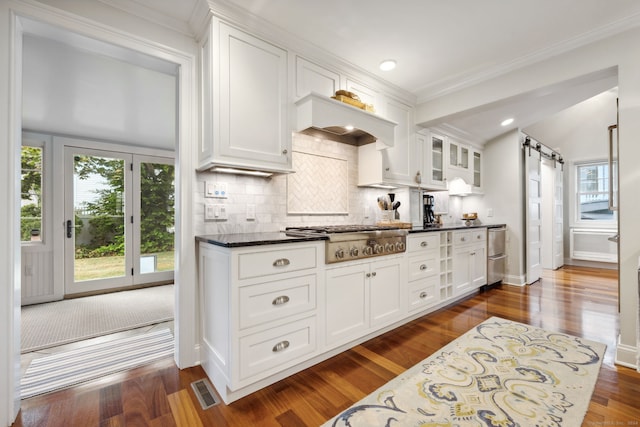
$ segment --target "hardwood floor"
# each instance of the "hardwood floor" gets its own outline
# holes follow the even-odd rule
[[[367,342],[229,405],[222,403],[203,412],[189,384],[205,376],[200,366],[179,371],[170,359],[74,388],[23,401],[21,413],[14,426],[317,426],[341,411],[489,317],[497,316],[602,342],[608,346],[605,357],[584,423],[585,426],[636,425],[640,422],[640,374],[634,370],[614,365],[615,347],[618,329],[616,272],[581,268],[564,268],[558,271],[546,271],[540,281],[528,287],[498,286],[479,293],[455,305],[425,316],[406,325]]]

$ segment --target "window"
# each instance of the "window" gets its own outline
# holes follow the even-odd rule
[[[26,146],[22,146],[21,153],[21,242],[42,242],[42,236],[43,224],[42,217],[42,206],[43,196],[42,191],[43,147]]]
[[[578,221],[594,222],[599,221],[611,222],[617,219],[614,211],[609,210],[609,166],[607,161],[597,162],[584,163],[576,165],[577,181],[577,217]],[[614,173],[616,167],[614,162]]]

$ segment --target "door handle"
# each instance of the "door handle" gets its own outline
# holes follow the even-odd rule
[[[66,223],[66,234],[67,238],[72,238],[73,236],[73,227],[72,220],[67,220]]]

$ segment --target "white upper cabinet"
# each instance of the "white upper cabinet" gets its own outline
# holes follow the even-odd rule
[[[334,95],[336,91],[340,89],[340,74],[311,62],[299,56],[296,56],[295,94],[295,98],[298,99],[312,92],[325,96],[330,97]]]
[[[291,172],[291,129],[289,124],[288,69],[287,51],[268,42],[214,19],[210,22],[209,32],[202,40],[203,122],[203,132],[199,160],[201,171],[216,165],[279,172]]]
[[[394,146],[381,151],[383,162],[383,175],[386,181],[411,185],[416,185],[415,176],[419,168],[419,162],[415,153],[415,148],[413,126],[413,109],[409,106],[389,98],[384,104],[385,115],[387,119],[391,120],[397,123],[394,134]]]
[[[438,135],[432,134],[422,139],[423,155],[422,159],[424,168],[423,177],[423,187],[430,189],[446,189],[446,166],[447,159],[446,152],[448,148],[445,137]]]
[[[378,104],[373,106],[378,110],[385,112],[381,115],[397,124],[394,129],[394,141],[392,147],[380,150],[375,144],[371,144],[359,147],[359,185],[363,186],[380,184],[387,185],[410,186],[419,186],[420,157],[416,151],[416,145],[414,127],[414,109],[410,106],[391,98],[379,98]]]

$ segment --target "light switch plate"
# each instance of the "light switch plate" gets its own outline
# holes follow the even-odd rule
[[[227,220],[227,210],[226,205],[222,204],[205,204],[205,220]]]
[[[228,198],[227,188],[227,184],[218,182],[207,181],[205,184],[205,189],[204,198]]]

